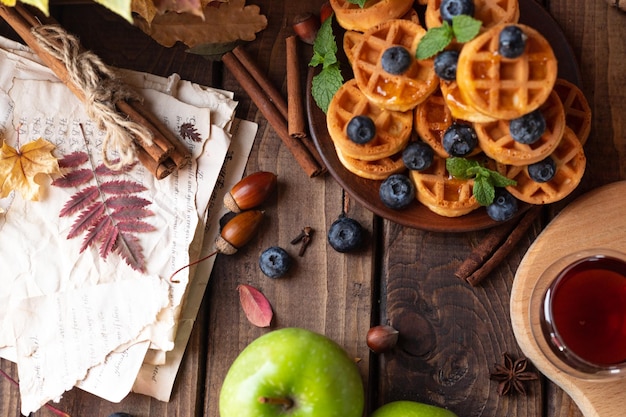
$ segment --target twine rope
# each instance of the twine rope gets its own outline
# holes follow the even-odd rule
[[[115,72],[100,60],[98,56],[90,51],[82,51],[78,39],[68,33],[60,25],[41,25],[32,28],[33,34],[44,49],[51,55],[63,63],[67,69],[69,79],[84,95],[87,114],[105,133],[102,147],[103,161],[108,168],[118,170],[136,161],[136,150],[133,138],[135,137],[144,143],[152,144],[152,133],[147,127],[132,121],[116,110],[115,103],[121,100],[140,100],[141,98],[121,81]],[[120,158],[110,159],[116,152]]]

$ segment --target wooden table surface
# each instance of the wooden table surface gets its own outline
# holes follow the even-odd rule
[[[74,388],[56,406],[73,417],[105,417],[118,410],[137,416],[217,417],[219,388],[231,362],[248,343],[269,330],[253,327],[241,312],[236,286],[243,282],[260,288],[273,304],[276,316],[271,329],[300,326],[329,336],[356,358],[365,384],[369,410],[392,400],[409,399],[447,407],[462,417],[548,417],[583,416],[568,395],[545,378],[528,383],[528,396],[498,396],[497,383],[489,379],[490,372],[506,351],[516,357],[522,354],[513,335],[509,313],[509,297],[515,271],[530,244],[562,204],[551,207],[500,265],[476,288],[454,277],[454,271],[488,231],[444,234],[403,227],[377,217],[348,196],[342,199],[342,190],[330,175],[311,179],[304,174],[282,142],[228,71],[219,63],[186,53],[183,46],[164,48],[127,23],[98,6],[89,4],[57,7],[53,15],[107,63],[166,76],[174,72],[191,81],[232,90],[239,103],[237,116],[259,123],[259,130],[247,167],[248,174],[260,170],[276,172],[280,187],[267,207],[265,221],[256,239],[234,256],[219,255],[169,404],[131,393],[121,404],[112,404]],[[543,2],[566,35],[579,62],[585,92],[593,112],[593,128],[585,149],[589,164],[577,194],[626,177],[626,15],[601,0],[552,0]],[[268,28],[245,47],[274,84],[285,93],[285,37],[292,34],[291,21],[300,13],[319,10],[322,0],[296,1],[248,0],[246,4],[258,4],[268,19]],[[315,230],[311,244],[287,280],[268,280],[256,265],[260,250],[276,244],[298,253],[289,242],[307,225]],[[326,231],[343,209],[368,229],[368,243],[362,252],[346,255],[335,252],[326,243]],[[398,347],[383,356],[370,353],[365,342],[367,330],[377,323],[390,323],[401,332]],[[0,417],[19,417],[20,402],[17,388],[0,377]],[[2,359],[1,369],[16,377],[16,366]],[[35,416],[52,416],[51,412],[43,407]],[[312,50],[301,48],[303,59],[307,61]]]

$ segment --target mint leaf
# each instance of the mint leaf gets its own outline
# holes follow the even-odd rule
[[[365,4],[367,0],[348,0],[349,3],[355,4],[359,6],[360,8],[364,8]]]
[[[452,22],[452,27],[455,37],[458,42],[464,43],[469,41],[475,37],[479,32],[482,25],[481,21],[467,15],[458,15],[453,17]]]
[[[453,17],[451,26],[447,21],[443,21],[442,26],[438,27],[430,28],[421,40],[418,46],[416,53],[417,59],[427,59],[435,55],[445,49],[455,37],[458,42],[463,43],[467,42],[474,38],[479,32],[482,25],[481,21],[467,15],[458,15]]]
[[[327,55],[331,54],[331,55],[335,56],[338,49],[332,29],[332,19],[328,17],[321,25],[316,36],[313,47],[314,54],[313,58],[318,60],[319,62],[323,63]],[[317,66],[317,64],[315,65],[309,64],[312,66]]]
[[[490,171],[490,180],[492,184],[496,187],[504,187],[512,185],[516,185],[516,181],[508,178],[495,171]]]
[[[442,26],[429,29],[422,39],[420,41],[417,48],[416,55],[417,59],[427,59],[435,55],[447,47],[453,38],[453,32],[451,27],[448,23],[444,21]]]
[[[474,178],[475,174],[472,169],[475,168],[480,167],[479,163],[476,161],[458,157],[451,157],[446,159],[446,168],[449,174],[457,178],[466,179]]]
[[[313,47],[313,56],[308,66],[316,67],[322,64],[322,70],[312,79],[311,93],[317,105],[326,113],[331,99],[344,82],[337,56],[338,47],[332,29],[332,17],[328,17],[322,24],[317,34]]]
[[[330,102],[332,98],[337,91],[343,84],[343,77],[337,64],[323,69],[320,73],[313,77],[312,82],[312,95],[317,105],[326,113]]]
[[[495,197],[495,190],[493,186],[489,181],[487,177],[480,176],[475,178],[474,183],[473,190],[473,194],[479,204],[483,206],[487,206],[491,204]]]
[[[495,196],[495,187],[505,187],[511,185],[516,185],[516,181],[510,179],[495,171],[489,169],[481,165],[478,161],[465,159],[460,157],[451,157],[446,159],[446,168],[449,174],[456,178],[465,179],[469,179],[474,178],[473,194],[480,205],[486,206],[492,203]]]

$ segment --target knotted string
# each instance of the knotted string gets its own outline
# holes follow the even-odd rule
[[[40,25],[32,28],[32,32],[42,47],[51,55],[63,63],[67,69],[69,79],[84,95],[87,114],[105,133],[102,149],[104,164],[111,169],[118,170],[136,161],[136,151],[134,141],[134,137],[147,144],[152,144],[152,133],[147,127],[132,121],[116,110],[115,103],[121,100],[140,100],[137,94],[130,90],[118,77],[116,73],[102,62],[97,55],[89,51],[82,51],[78,39],[68,33],[60,25]],[[110,159],[117,152],[119,158]]]

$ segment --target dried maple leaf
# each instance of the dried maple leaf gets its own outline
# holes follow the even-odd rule
[[[271,323],[273,315],[272,307],[266,297],[257,289],[249,285],[244,284],[240,284],[237,288],[239,295],[242,308],[248,320],[254,325],[258,327],[269,327]]]
[[[191,48],[201,45],[208,44],[228,43],[240,40],[251,41],[256,38],[256,33],[267,27],[267,18],[260,13],[260,8],[255,5],[245,5],[245,0],[233,0],[223,4],[218,8],[209,6],[203,7],[204,19],[185,13],[179,13],[169,12],[162,15],[158,15],[149,23],[142,19],[136,19],[136,25],[163,46],[170,47],[179,41]]]
[[[196,129],[194,125],[190,123],[183,123],[180,127],[179,131],[180,131],[181,136],[185,139],[187,139],[191,140],[195,142],[200,142],[202,139],[199,133]]]
[[[18,151],[9,145],[5,141],[0,149],[0,198],[7,197],[11,191],[15,190],[20,192],[24,199],[36,201],[40,198],[40,186],[37,181],[39,174],[47,175],[60,173],[59,165],[56,157],[51,154],[56,146],[45,140],[40,138],[22,146]]]
[[[84,234],[83,243],[80,249],[81,253],[91,246],[97,247],[101,258],[106,259],[110,253],[117,252],[134,270],[145,271],[145,261],[140,243],[136,234],[154,231],[154,226],[142,220],[155,214],[146,208],[151,202],[135,194],[145,191],[145,186],[133,181],[116,179],[104,180],[108,177],[115,177],[129,169],[120,172],[111,170],[103,165],[99,165],[95,169],[81,168],[83,164],[89,161],[89,155],[83,152],[76,152],[66,156],[59,161],[59,165],[68,170],[64,176],[53,181],[53,185],[64,188],[81,187],[78,191],[72,195],[60,211],[59,217],[77,216],[66,238],[71,239]],[[98,181],[91,181],[97,177]]]

